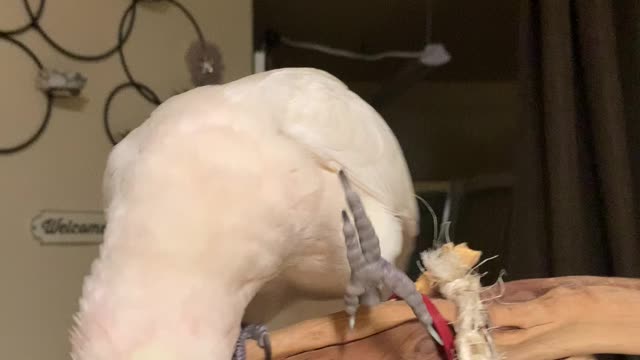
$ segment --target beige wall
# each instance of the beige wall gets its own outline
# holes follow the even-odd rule
[[[35,145],[19,154],[0,157],[0,359],[25,360],[55,360],[68,358],[67,330],[76,307],[82,279],[96,253],[96,246],[75,247],[63,246],[43,247],[31,237],[30,222],[41,209],[92,210],[101,208],[101,177],[107,154],[111,147],[102,129],[102,110],[107,93],[125,79],[116,55],[100,63],[77,62],[60,55],[44,43],[37,33],[31,31],[19,36],[40,58],[45,65],[63,70],[79,70],[89,78],[83,97],[72,101],[58,101],[54,107],[49,128]],[[166,98],[172,91],[189,86],[189,79],[183,60],[184,51],[195,35],[187,20],[175,9],[169,7],[163,10],[140,9],[133,36],[126,47],[127,58],[136,77]],[[96,0],[56,0],[48,2],[42,25],[52,37],[64,46],[77,52],[96,53],[112,46],[117,24],[129,0],[100,1]],[[34,89],[35,68],[21,51],[0,40],[0,147],[14,144],[31,133],[40,121],[44,107],[44,97]],[[208,38],[221,46],[226,67],[224,80],[229,81],[251,72],[251,2],[247,0],[224,1],[198,0],[181,0],[193,12]],[[135,126],[153,108],[132,91],[124,91],[114,102],[112,109],[114,127]],[[24,22],[25,16],[20,1],[2,1],[0,12],[0,29],[12,28]]]

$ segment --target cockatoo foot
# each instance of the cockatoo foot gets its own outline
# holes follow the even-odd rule
[[[271,345],[268,332],[266,326],[255,324],[248,324],[241,327],[240,335],[239,335],[232,360],[246,360],[246,340],[250,339],[257,341],[258,345],[265,351],[265,360],[271,360]]]
[[[343,231],[345,236],[348,257],[352,275],[345,295],[346,311],[352,317],[350,322],[353,328],[355,313],[359,305],[372,306],[379,304],[382,300],[381,290],[382,286],[382,280],[381,254],[379,240],[371,223],[365,212],[364,206],[359,196],[352,188],[344,172],[340,170],[339,175],[348,205],[353,215],[356,229],[352,226],[346,211],[342,213],[344,225]]]
[[[360,304],[376,304],[381,297],[379,285],[383,284],[404,300],[412,309],[418,319],[437,343],[442,344],[442,340],[433,326],[433,321],[423,302],[422,296],[417,290],[413,281],[402,271],[381,257],[379,241],[373,226],[366,213],[360,197],[352,188],[344,172],[340,171],[339,175],[345,194],[347,204],[353,216],[355,228],[345,210],[342,213],[344,234],[348,260],[351,270],[351,277],[345,293],[346,313],[350,315],[349,324],[350,328],[355,327],[355,314]]]

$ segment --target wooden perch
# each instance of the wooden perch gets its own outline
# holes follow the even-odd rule
[[[502,288],[497,285],[485,291],[483,298],[487,300],[492,326],[496,328],[492,333],[499,351],[509,360],[555,359],[605,353],[617,354],[640,355],[640,343],[637,339],[640,332],[640,279],[593,277],[561,277],[556,278],[523,280],[505,283]],[[271,340],[274,359],[349,359],[353,358],[380,359],[441,359],[437,348],[429,336],[417,321],[409,307],[402,301],[390,301],[369,309],[363,308],[359,311],[356,326],[352,331],[348,331],[348,316],[342,312],[325,317],[305,321],[271,333]],[[443,300],[433,299],[434,303],[446,319],[453,322],[456,317],[455,306]],[[247,347],[249,360],[263,359],[263,352],[252,341]]]

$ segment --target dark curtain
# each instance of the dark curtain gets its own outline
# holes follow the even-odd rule
[[[515,179],[510,240],[503,258],[509,279],[573,275],[590,275],[640,277],[640,226],[638,174],[640,164],[639,137],[637,58],[639,46],[637,1],[583,0],[572,1],[560,0],[522,1],[520,37],[520,79],[523,110],[520,120],[521,131],[516,143]]]
[[[466,194],[457,224],[456,241],[469,241],[473,248],[482,249],[485,255],[499,254],[500,258],[484,265],[482,270],[494,274],[484,281],[486,286],[492,284],[500,269],[506,269],[506,281],[526,278],[585,275],[640,277],[640,0],[522,0],[519,36],[519,78],[522,112],[518,120],[519,132],[515,142],[514,182],[511,191],[503,188]],[[597,354],[602,359],[626,358],[635,360],[640,358]]]

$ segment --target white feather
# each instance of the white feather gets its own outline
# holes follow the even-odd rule
[[[80,309],[72,334],[73,360],[127,360],[162,359],[229,360],[242,319],[268,321],[297,299],[341,299],[349,274],[341,228],[340,211],[346,207],[336,171],[342,167],[349,174],[380,237],[382,255],[398,264],[406,265],[417,232],[418,214],[409,172],[397,140],[382,118],[335,77],[315,69],[282,69],[253,75],[222,86],[205,86],[175,96],[158,107],[147,120],[113,149],[105,171],[104,190],[108,224],[100,254],[84,284]]]

